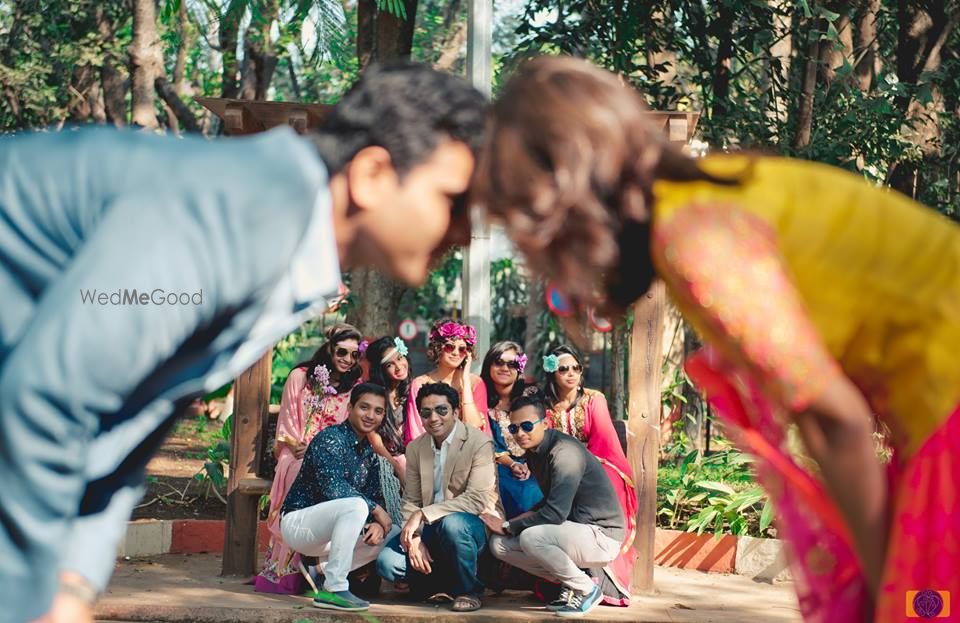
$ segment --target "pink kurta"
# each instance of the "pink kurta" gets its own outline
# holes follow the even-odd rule
[[[408,444],[426,431],[423,425],[416,403],[416,396],[422,386],[427,383],[432,382],[429,376],[424,375],[414,379],[411,383],[409,395],[406,407],[406,415],[403,426],[404,443]],[[471,377],[472,383],[472,393],[475,405],[481,414],[485,414],[487,410],[487,396],[486,387],[483,381],[474,375]],[[483,417],[481,430],[490,434],[489,425],[486,424],[486,417]]]
[[[287,443],[308,445],[315,435],[326,427],[345,421],[348,415],[350,391],[324,397],[319,410],[310,414],[307,405],[314,394],[307,383],[307,374],[305,368],[296,368],[290,373],[284,386],[277,426],[275,452],[277,463],[270,495],[270,506],[267,523],[271,535],[267,551],[264,569],[256,579],[255,586],[256,591],[291,594],[300,592],[299,557],[282,540],[280,529],[280,510],[286,496],[301,469],[302,459],[297,459]]]
[[[604,596],[604,602],[613,605],[629,605],[632,567],[637,554],[632,546],[635,534],[635,520],[638,506],[632,472],[613,424],[604,395],[598,391],[586,389],[585,394],[575,409],[558,412],[548,409],[548,422],[554,428],[580,440],[594,456],[600,460],[612,484],[624,513],[627,527],[627,535],[622,545],[620,556],[611,563],[609,569],[618,587],[627,597],[619,601],[608,596]]]

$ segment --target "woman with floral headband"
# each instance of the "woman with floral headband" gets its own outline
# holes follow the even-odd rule
[[[486,388],[488,421],[493,438],[500,496],[507,518],[512,518],[530,509],[544,497],[536,481],[532,478],[524,457],[525,452],[516,442],[508,430],[510,423],[510,402],[522,394],[527,385],[523,378],[527,358],[520,345],[512,341],[501,341],[491,347],[484,359],[480,376]]]
[[[543,368],[547,375],[545,391],[548,425],[581,441],[602,464],[613,486],[625,516],[627,535],[622,545],[620,556],[611,563],[605,574],[609,581],[601,584],[604,594],[603,604],[629,606],[632,568],[636,555],[633,544],[636,529],[637,497],[631,469],[612,421],[605,396],[601,392],[583,387],[584,368],[579,356],[571,347],[559,346],[543,359]]]
[[[283,541],[280,534],[280,508],[300,469],[304,452],[315,435],[326,427],[343,422],[348,416],[350,392],[361,379],[362,371],[358,363],[366,344],[355,327],[342,323],[330,327],[326,332],[327,341],[316,352],[310,360],[297,365],[289,374],[284,386],[277,426],[276,443],[274,449],[277,463],[270,495],[270,506],[267,521],[270,536],[264,568],[255,580],[255,591],[297,595],[302,590],[302,579],[299,570],[300,558]]]
[[[945,591],[960,593],[960,406],[960,229],[951,221],[897,193],[868,184],[861,177],[821,164],[783,158],[721,154],[694,161],[669,144],[644,116],[643,98],[608,73],[575,59],[544,58],[526,65],[505,86],[493,112],[485,163],[478,172],[480,201],[507,223],[508,232],[536,270],[566,287],[576,303],[599,305],[609,312],[625,309],[647,291],[656,273],[708,347],[686,364],[687,372],[706,393],[730,436],[755,457],[754,469],[777,508],[777,532],[784,538],[803,616],[807,622],[900,621],[912,610],[925,616],[943,616]],[[886,467],[878,458],[873,434],[878,420],[888,427],[894,456]],[[794,457],[788,446],[788,431],[795,428],[817,469]]]
[[[487,402],[486,387],[480,378],[469,371],[475,353],[476,329],[447,318],[436,322],[430,331],[427,356],[437,366],[430,372],[415,378],[411,385],[407,406],[407,414],[404,424],[404,442],[408,443],[426,432],[416,406],[416,396],[421,386],[427,383],[442,382],[452,386],[459,392],[461,401],[460,414],[462,421],[490,433],[484,407]]]
[[[411,384],[409,363],[407,358],[408,348],[400,337],[383,337],[372,342],[365,352],[369,365],[369,381],[385,387],[387,391],[386,414],[379,430],[369,434],[368,439],[377,454],[383,459],[381,477],[387,510],[396,525],[403,525],[400,513],[400,493],[405,477],[405,444],[403,438],[403,421]]]

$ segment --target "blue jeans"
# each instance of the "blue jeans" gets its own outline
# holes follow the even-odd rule
[[[446,516],[434,523],[423,527],[421,538],[433,559],[431,575],[423,575],[410,567],[408,555],[401,548],[399,535],[389,540],[377,559],[377,567],[379,575],[390,582],[405,581],[409,583],[413,595],[426,597],[439,592],[447,592],[454,596],[465,595],[482,595],[484,588],[478,577],[478,557],[487,549],[487,536],[485,526],[478,516],[469,513],[457,512]]]

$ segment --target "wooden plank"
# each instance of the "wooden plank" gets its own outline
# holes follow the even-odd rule
[[[648,292],[634,305],[634,318],[629,365],[629,409],[627,451],[630,464],[636,480],[638,505],[634,546],[638,554],[633,573],[633,590],[638,593],[650,593],[653,589],[653,565],[655,553],[655,536],[657,501],[657,475],[659,452],[659,427],[661,411],[661,380],[663,328],[663,319],[665,308],[665,291],[663,282],[656,281]]]
[[[237,379],[234,388],[235,406],[231,439],[231,456],[225,528],[226,532],[222,565],[222,575],[233,575],[248,576],[256,572],[257,552],[256,544],[257,532],[258,497],[244,494],[239,488],[243,479],[256,478],[259,458],[259,440],[269,405],[272,352],[268,353]]]
[[[269,480],[257,477],[249,477],[240,480],[238,486],[237,490],[241,495],[256,496],[261,496],[269,493],[273,482]]]

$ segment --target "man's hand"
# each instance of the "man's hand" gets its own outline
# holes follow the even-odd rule
[[[504,521],[501,517],[488,513],[482,513],[479,517],[488,528],[494,533],[505,537],[506,533],[503,529],[502,525]]]
[[[433,560],[426,546],[419,537],[415,537],[407,551],[411,566],[415,570],[425,575],[432,574],[432,569],[431,564]]]
[[[363,535],[363,542],[369,545],[374,546],[379,544],[383,541],[385,534],[383,527],[380,524],[373,522],[366,525]]]
[[[416,538],[416,534],[420,527],[424,519],[422,511],[418,510],[411,515],[405,523],[402,529],[400,538],[401,544],[408,552],[412,549],[411,543]]]
[[[60,575],[61,588],[55,597],[51,607],[45,615],[36,621],[36,623],[93,623],[93,607],[92,600],[96,593],[85,578],[76,573],[64,571]]]
[[[392,520],[387,512],[381,507],[378,504],[371,513],[373,520],[382,527],[384,533],[388,533],[392,527]]]

